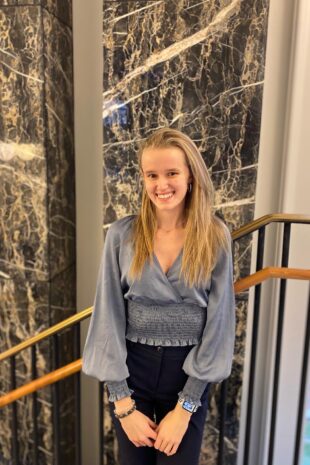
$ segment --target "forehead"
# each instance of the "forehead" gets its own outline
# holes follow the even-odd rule
[[[185,155],[183,151],[177,147],[169,147],[165,148],[148,148],[143,151],[141,159],[142,170],[153,170],[177,168],[177,167],[181,168],[187,165]]]

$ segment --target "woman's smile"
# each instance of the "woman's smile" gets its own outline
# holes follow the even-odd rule
[[[174,192],[175,191],[164,194],[155,194],[157,198],[161,201],[168,201],[173,197],[174,193]]]

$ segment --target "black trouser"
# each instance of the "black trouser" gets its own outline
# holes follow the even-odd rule
[[[187,354],[195,346],[155,346],[127,341],[127,364],[130,375],[127,379],[129,388],[135,390],[131,397],[136,401],[137,409],[159,424],[168,412],[174,409],[178,399],[178,392],[182,390],[187,378],[182,366]],[[191,416],[188,428],[175,454],[169,456],[153,447],[144,446],[136,447],[128,438],[121,425],[119,420],[115,418],[113,411],[115,407],[113,402],[109,402],[110,411],[118,442],[120,455],[120,465],[198,465],[208,404],[208,392],[210,384],[208,384],[201,398],[202,405]]]

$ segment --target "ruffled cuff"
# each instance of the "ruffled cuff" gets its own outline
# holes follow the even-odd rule
[[[203,381],[194,377],[190,376],[189,376],[183,388],[183,390],[178,393],[179,398],[181,398],[191,402],[198,406],[201,406],[202,404],[200,400],[203,393],[206,388],[208,383],[207,381]]]
[[[121,399],[125,397],[130,397],[131,395],[134,391],[128,387],[128,385],[126,379],[125,379],[121,381],[106,381],[107,389],[108,387],[109,395],[108,400],[112,402],[114,402]]]

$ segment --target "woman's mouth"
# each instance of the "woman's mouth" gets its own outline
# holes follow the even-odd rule
[[[166,201],[173,197],[174,193],[175,192],[169,192],[171,193],[163,194],[155,194],[157,198],[161,200],[162,201]]]

